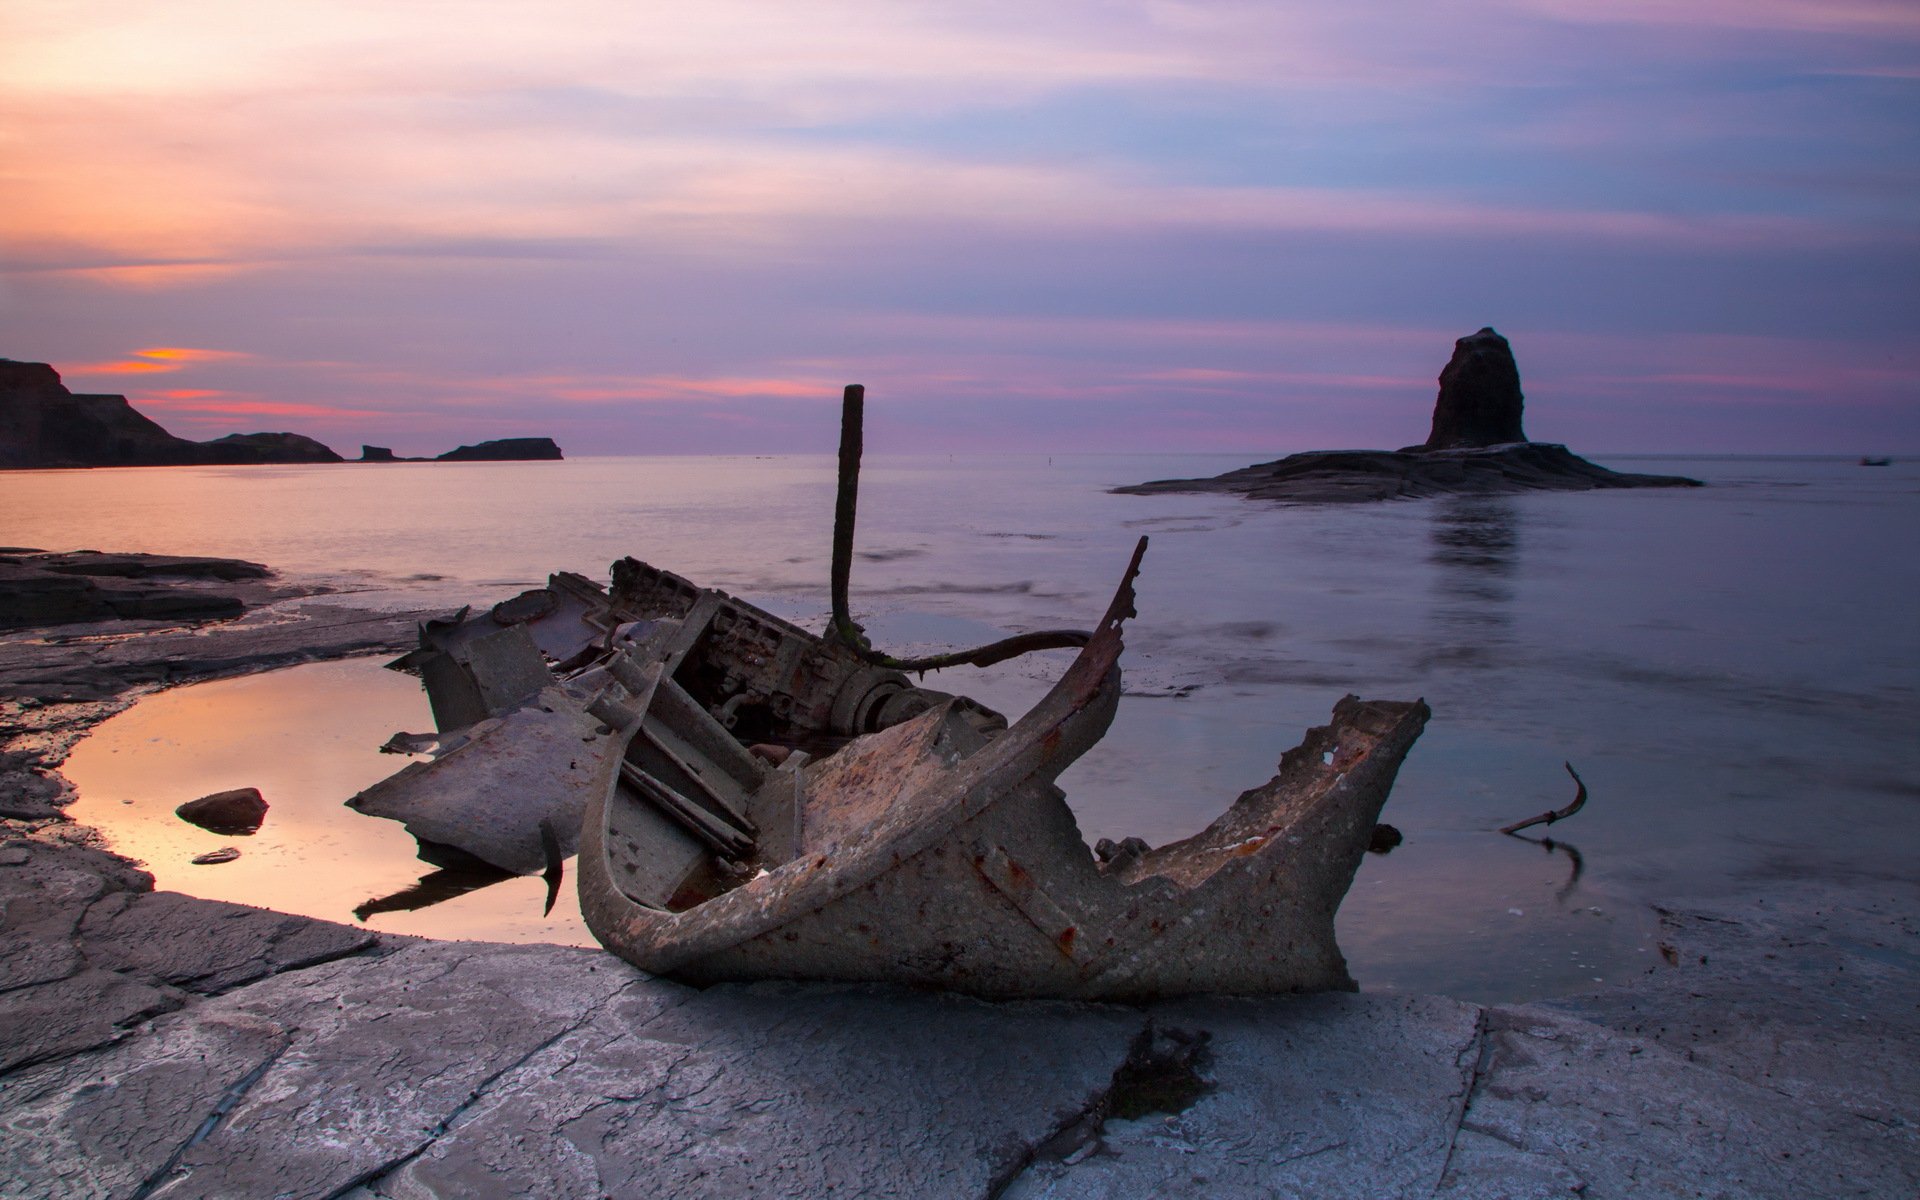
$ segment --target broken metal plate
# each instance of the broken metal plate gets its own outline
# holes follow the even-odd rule
[[[540,835],[541,820],[549,820],[566,856],[577,851],[578,834],[591,783],[617,748],[599,721],[559,688],[548,688],[532,703],[474,727],[467,739],[435,760],[413,764],[346,801],[348,806],[364,814],[399,820],[419,840],[454,846],[501,869],[520,874],[539,874],[548,866]]]

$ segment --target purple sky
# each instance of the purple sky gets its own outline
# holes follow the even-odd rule
[[[807,3],[391,5],[330,0],[8,0],[0,20],[0,356],[54,362],[74,391],[121,391],[178,434],[294,428],[350,454],[364,441],[419,454],[486,437],[551,434],[571,453],[831,450],[841,383],[867,383],[871,451],[1283,450],[1420,441],[1452,339],[1490,323],[1513,340],[1528,397],[1528,433],[1587,451],[1920,452],[1920,6],[1906,0],[1448,0],[1431,3]]]

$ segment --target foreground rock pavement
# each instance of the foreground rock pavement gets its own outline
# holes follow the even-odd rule
[[[998,1004],[938,993],[858,985],[738,984],[698,990],[648,976],[596,950],[395,939],[308,919],[143,890],[144,877],[109,855],[35,836],[0,844],[0,1190],[10,1197],[346,1197],[380,1200],[478,1196],[1427,1197],[1912,1195],[1920,1186],[1920,1136],[1910,1099],[1920,1092],[1920,946],[1910,888],[1880,888],[1839,906],[1800,901],[1663,915],[1663,944],[1674,962],[1630,987],[1543,1004],[1484,1008],[1433,997],[1358,994],[1176,1001],[1142,1009],[1046,1002]]]

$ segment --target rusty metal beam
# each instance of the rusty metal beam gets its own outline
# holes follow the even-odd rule
[[[972,649],[903,660],[874,649],[851,617],[849,595],[858,495],[859,466],[863,450],[864,386],[852,383],[844,387],[831,565],[832,621],[828,634],[868,662],[894,670],[921,672],[962,665],[984,667],[1037,650],[1085,647],[1091,635],[1085,630],[1051,630],[1026,633]]]

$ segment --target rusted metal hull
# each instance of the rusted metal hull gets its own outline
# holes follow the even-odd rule
[[[614,684],[607,668],[639,658],[671,664],[672,687],[711,718],[700,722],[708,757],[745,758],[741,744],[761,743],[820,752],[953,700],[725,593],[700,588],[679,576],[628,557],[613,564],[611,591],[573,573],[555,574],[548,584],[478,614],[461,613],[421,627],[421,647],[389,665],[421,675],[435,714],[438,736],[396,735],[396,743],[434,745],[434,759],[413,764],[348,800],[357,811],[402,821],[438,861],[446,846],[509,872],[539,873],[545,865],[541,824],[555,831],[562,853],[572,854],[593,778],[622,760],[604,735],[623,722],[593,714],[595,693]],[[1005,728],[1005,718],[963,699],[966,720],[986,733]],[[653,833],[691,862],[671,827]]]
[[[1106,618],[1062,679],[1030,713],[997,737],[952,700],[860,738],[820,762],[767,770],[720,762],[690,772],[724,774],[752,851],[729,858],[724,832],[681,856],[695,865],[671,887],[654,878],[657,790],[641,760],[659,762],[657,747],[701,741],[700,712],[684,703],[670,661],[625,665],[626,695],[605,711],[625,714],[616,738],[628,757],[608,757],[584,816],[578,874],[582,913],[602,944],[642,968],[696,982],[774,978],[864,980],[936,985],[981,995],[1140,999],[1195,992],[1255,993],[1352,988],[1332,924],[1400,765],[1429,715],[1424,703],[1341,700],[1329,725],[1312,730],[1268,783],[1245,794],[1201,835],[1103,865],[1090,852],[1053,780],[1107,730],[1120,697],[1121,625],[1131,612],[1137,554]]]

